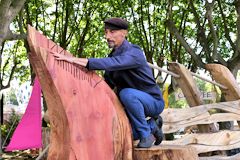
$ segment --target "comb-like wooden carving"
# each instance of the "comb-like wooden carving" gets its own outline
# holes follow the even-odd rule
[[[51,128],[50,145],[48,156],[48,159],[52,160],[56,159],[69,160],[102,160],[121,159],[128,160],[132,159],[132,144],[131,131],[128,120],[122,106],[117,97],[104,81],[103,79],[98,76],[93,72],[88,71],[84,68],[79,67],[67,62],[56,60],[53,55],[55,52],[71,56],[71,54],[63,49],[55,43],[48,39],[33,28],[28,25],[28,41],[31,51],[29,58],[34,70],[38,77],[47,103]]]

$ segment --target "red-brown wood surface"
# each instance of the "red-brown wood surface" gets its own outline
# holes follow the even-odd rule
[[[115,94],[102,79],[93,72],[87,71],[86,69],[75,66],[67,62],[60,62],[54,59],[52,53],[56,52],[61,54],[70,55],[70,54],[31,27],[29,25],[28,30],[28,40],[31,51],[29,58],[35,72],[39,78],[48,107],[49,116],[51,128],[50,146],[49,150],[48,159],[79,160],[100,160],[123,159],[132,159],[132,143],[130,126],[122,106]]]

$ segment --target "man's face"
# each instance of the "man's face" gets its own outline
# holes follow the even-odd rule
[[[124,40],[127,34],[127,30],[117,30],[105,29],[105,37],[108,43],[109,48],[116,48],[120,46]]]

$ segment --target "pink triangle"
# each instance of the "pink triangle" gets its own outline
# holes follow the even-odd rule
[[[41,148],[42,146],[41,121],[41,89],[40,84],[37,78],[34,80],[34,84],[31,96],[26,110],[13,135],[9,144],[6,148],[6,151],[19,150],[29,149],[34,148]]]

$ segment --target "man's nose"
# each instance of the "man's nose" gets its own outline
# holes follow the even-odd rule
[[[106,32],[105,35],[105,37],[107,40],[111,38],[111,34],[108,32]]]

